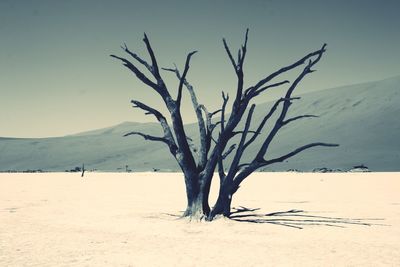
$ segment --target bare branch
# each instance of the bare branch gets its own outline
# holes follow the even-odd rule
[[[137,103],[133,102],[137,106],[147,111],[147,114],[152,114],[156,116],[163,128],[164,134],[167,139],[169,139],[174,146],[170,146],[171,151],[178,161],[181,167],[186,171],[188,166],[195,166],[195,162],[188,143],[185,136],[185,132],[181,115],[180,110],[175,101],[173,101],[165,84],[160,75],[155,55],[148,38],[145,33],[143,40],[145,43],[152,62],[152,73],[157,82],[157,83],[152,82],[129,61],[123,58],[112,55],[111,56],[124,62],[124,65],[134,72],[139,79],[159,93],[167,107],[171,115],[173,129],[175,134],[178,146],[176,144],[172,132],[164,116],[160,116],[161,113],[154,109],[142,103],[138,102]],[[179,151],[179,157],[176,157]],[[178,147],[178,150],[174,149]]]
[[[258,135],[260,134],[266,123],[276,111],[279,104],[284,101],[289,101],[297,99],[301,99],[298,97],[293,98],[285,99],[287,98],[281,98],[275,102],[268,113],[263,119],[259,125],[253,136],[246,142],[243,148],[244,150],[253,142],[254,142]]]
[[[229,100],[229,96],[228,94],[224,95],[226,94],[222,91],[223,105],[222,103],[221,114],[220,122],[221,124],[221,133],[224,132],[225,126],[225,114],[226,106]]]
[[[306,114],[308,115],[303,115],[294,117],[283,121],[282,124],[282,125],[286,125],[291,122],[304,118],[315,118],[319,117],[315,115],[310,115]]]
[[[155,77],[156,77],[158,82],[162,79],[161,78],[159,71],[158,65],[154,52],[152,48],[149,40],[145,32],[143,40],[146,45],[147,50],[150,56],[152,63],[152,72]]]
[[[241,70],[243,67],[243,65],[247,50],[247,46],[248,36],[249,29],[247,27],[245,35],[245,39],[244,43],[241,48],[242,48],[241,52],[241,56],[239,58],[241,59],[238,61],[238,65],[239,63]]]
[[[238,170],[238,171],[244,168],[245,167],[250,165],[250,163],[241,163],[243,164],[239,164],[237,168]]]
[[[237,172],[239,163],[244,151],[243,149],[246,139],[247,134],[249,130],[254,110],[255,110],[256,105],[252,104],[248,113],[243,132],[242,136],[237,149],[233,160],[230,167],[228,174],[229,177],[233,177],[236,172]]]
[[[306,145],[303,146],[287,154],[280,157],[269,160],[254,161],[248,164],[243,164],[245,167],[235,178],[233,182],[233,192],[237,192],[236,191],[239,187],[242,181],[246,179],[251,173],[260,168],[275,163],[281,162],[289,158],[294,156],[299,153],[305,150],[310,148],[319,146],[328,147],[335,147],[339,146],[338,144],[334,144],[324,143],[319,142],[317,143],[313,143]]]
[[[221,182],[225,180],[226,176],[226,174],[224,168],[222,156],[220,156],[218,160],[218,172],[220,179]]]
[[[324,44],[321,49],[315,51],[310,53],[299,60],[292,64],[282,68],[269,75],[265,78],[261,80],[254,86],[253,86],[256,90],[279,75],[297,67],[303,64],[308,60],[314,56],[318,55],[322,55],[326,50],[326,48],[325,50],[326,44]]]
[[[188,54],[186,59],[184,71],[182,75],[179,79],[180,79],[180,84],[179,82],[177,101],[176,99],[177,105],[180,105],[181,101],[183,84],[184,84],[186,80],[186,76],[190,66],[190,60],[192,56],[196,53],[197,53],[197,51],[193,51]],[[179,72],[176,72],[178,76],[179,76]],[[189,88],[188,90],[190,91]]]
[[[260,167],[283,161],[294,156],[299,153],[307,149],[318,146],[329,147],[337,147],[340,145],[338,144],[334,144],[318,142],[317,143],[313,143],[302,146],[287,154],[280,157],[269,160],[265,160],[261,163]]]
[[[150,64],[149,64],[144,60],[141,58],[135,53],[129,50],[125,42],[123,47],[122,45],[121,47],[124,51],[130,55],[136,60],[147,68],[150,72],[151,73],[153,73],[153,70]]]
[[[233,152],[236,147],[236,144],[234,144],[230,146],[226,152],[222,154],[222,159],[224,159],[229,156],[230,153],[231,155],[232,150]]]
[[[213,138],[213,133],[214,129],[222,122],[220,120],[215,123],[212,123],[212,120],[211,120],[214,115],[222,111],[221,109],[218,110],[210,113],[204,105],[200,105],[200,108],[204,111],[206,118],[206,156],[207,156],[210,150],[212,141],[216,144],[218,143],[216,139]]]
[[[237,135],[245,133],[244,131],[233,131],[231,135],[232,137]],[[260,133],[255,132],[257,131],[248,130],[247,133],[252,133],[256,135]]]
[[[147,112],[144,114],[148,115],[151,114],[153,115],[159,120],[163,118],[165,119],[165,117],[157,110],[139,101],[135,100],[131,100],[131,104],[132,103],[134,108],[139,108],[144,110]]]
[[[220,124],[221,124],[221,121],[217,121],[216,123],[211,124],[210,131],[211,132],[213,132],[216,127]]]
[[[137,135],[141,136],[146,140],[155,141],[159,141],[167,144],[168,145],[170,144],[168,140],[162,137],[158,137],[150,135],[135,131],[133,131],[128,133],[122,136],[124,136],[125,137],[133,135]]]
[[[244,80],[243,66],[247,50],[247,46],[248,34],[249,29],[246,30],[246,31],[244,44],[241,47],[241,51],[239,48],[238,55],[238,60],[236,69],[237,79],[237,83],[236,96],[232,108],[234,113],[236,112],[235,111],[240,109],[240,108],[242,97],[243,90]]]
[[[163,67],[160,69],[171,72],[176,73],[177,69],[176,68],[172,69],[174,68],[167,68]]]
[[[266,86],[263,87],[257,90],[256,91],[255,87],[251,87],[247,89],[246,88],[245,95],[246,96],[250,97],[248,98],[253,98],[256,96],[257,96],[263,92],[271,88],[277,87],[291,82],[287,81],[289,80],[287,80],[280,82],[276,83]]]
[[[109,55],[112,57],[118,59],[122,61],[124,66],[131,70],[136,76],[137,78],[147,85],[151,87],[158,92],[159,92],[160,89],[159,89],[158,85],[153,82],[145,75],[135,66],[128,60],[124,58],[114,55]]]
[[[218,141],[214,138],[213,138],[212,134],[211,137],[212,141],[216,144],[214,145],[218,145]]]
[[[179,71],[175,66],[175,69],[163,68],[163,70],[174,72],[176,76],[180,81],[178,91],[177,101],[178,108],[180,107],[183,85],[186,87],[191,97],[193,108],[195,112],[197,118],[199,130],[200,140],[200,156],[198,164],[199,168],[203,169],[206,163],[208,150],[212,140],[207,141],[207,132],[203,116],[201,111],[202,107],[199,104],[193,86],[187,81],[185,77],[189,68],[190,58],[198,51],[194,51],[189,53],[187,57],[185,65],[185,69],[183,75],[181,76]]]
[[[310,71],[312,66],[313,66],[321,59],[322,55],[325,51],[325,43],[321,49],[308,55],[301,60],[289,66],[290,67],[283,68],[279,71],[267,77],[272,77],[278,75],[280,71],[281,73],[299,65],[307,59],[310,58],[310,60],[303,70],[298,76],[288,89],[285,96],[283,103],[283,107],[279,116],[274,125],[272,129],[265,140],[253,161],[246,166],[235,178],[233,182],[233,193],[238,189],[241,182],[246,178],[253,172],[259,168],[273,163],[282,161],[301,152],[302,151],[311,147],[318,146],[338,146],[335,144],[317,143],[313,143],[302,147],[283,156],[269,161],[264,160],[264,156],[271,142],[279,130],[282,126],[289,108],[291,104],[291,95],[294,90],[300,82]],[[264,81],[260,81],[258,84],[258,88],[262,87]],[[271,111],[275,109],[279,103],[275,103]],[[309,57],[314,57],[312,56],[317,56],[317,58],[313,60]],[[265,124],[264,120],[261,124]],[[264,125],[260,125],[262,129]],[[252,137],[250,140],[254,141]]]
[[[249,30],[247,27],[245,35],[245,39],[244,43],[238,51],[237,62],[235,62],[229,47],[227,43],[225,38],[223,38],[223,41],[224,47],[233,66],[235,70],[235,72],[242,70],[245,57],[246,56],[247,48],[248,34]]]
[[[279,130],[282,126],[288,111],[292,101],[286,101],[283,103],[283,107],[279,116],[275,123],[273,128],[264,142],[256,156],[255,160],[258,161],[262,160],[271,142]],[[326,44],[324,44],[322,48],[316,52],[319,52],[313,56],[318,55],[316,59],[310,59],[309,63],[304,68],[302,72],[298,76],[288,89],[285,96],[285,99],[291,99],[292,92],[294,91],[297,86],[303,79],[306,75],[310,73],[310,68],[316,64],[320,60],[322,56],[325,51]]]
[[[290,98],[292,93],[297,86],[300,82],[306,75],[311,73],[314,72],[311,68],[320,61],[324,52],[326,51],[325,46],[326,48],[326,44],[324,44],[317,54],[317,58],[313,60],[309,58],[309,62],[302,72],[298,77],[293,83],[288,90],[285,96],[285,98]]]
[[[239,48],[238,52],[237,59],[238,64],[240,64],[241,59],[242,55],[242,52]],[[237,67],[240,68],[240,66]]]
[[[212,117],[222,111],[222,109],[219,109],[215,111],[211,113],[210,112],[211,117]]]
[[[175,157],[177,150],[177,146],[174,139],[172,132],[168,123],[166,119],[162,113],[151,107],[139,101],[133,100],[130,102],[132,103],[134,108],[139,108],[145,111],[146,111],[145,115],[150,114],[151,114],[155,116],[161,125],[163,129],[164,135],[164,139],[168,140],[168,145],[169,143],[171,154],[172,152]]]
[[[224,164],[223,151],[224,147],[222,146],[220,141],[221,139],[221,133],[219,133],[218,142],[215,142],[215,148],[217,149],[218,153],[218,158],[217,156],[218,162],[217,160],[218,167],[218,171],[221,183],[225,180],[226,176],[226,174],[224,168]]]
[[[243,81],[243,64],[245,57],[247,48],[248,32],[247,28],[246,32],[244,44],[242,46],[242,50],[238,52],[238,62],[236,63],[229,48],[225,39],[223,39],[224,47],[233,66],[235,70],[237,77],[237,86],[236,95],[235,99],[232,104],[232,111],[230,114],[227,125],[229,125],[229,127],[226,131],[225,126],[225,117],[226,105],[228,101],[228,97],[225,97],[223,92],[223,103],[221,113],[221,117],[220,121],[221,127],[221,134],[219,139],[219,146],[225,147],[227,143],[232,136],[232,132],[237,125],[240,121],[247,107],[249,101],[245,99],[242,103]],[[205,168],[207,173],[211,173],[213,170],[220,157],[219,154],[220,154],[219,147],[215,147],[211,155],[210,159]]]
[[[205,114],[206,118],[206,126],[207,132],[210,130],[212,122],[211,124],[211,121],[212,113],[209,112],[207,108],[203,105],[201,105],[203,104],[199,105],[199,108],[203,110]]]
[[[225,38],[223,38],[223,41],[224,47],[232,64],[235,70],[236,73],[237,70],[237,65],[228,46]]]

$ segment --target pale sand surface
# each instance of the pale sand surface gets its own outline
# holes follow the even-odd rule
[[[220,220],[210,223],[195,223],[176,219],[166,213],[177,214],[186,206],[182,174],[144,173],[118,174],[112,173],[87,173],[83,179],[79,173],[15,174],[2,173],[0,177],[0,266],[400,266],[400,173],[334,174],[256,173],[247,180],[234,198],[233,206],[243,206],[262,209],[257,213],[269,213],[294,209],[307,211],[306,215],[330,217],[384,219],[380,220],[362,220],[369,223],[386,224],[372,226],[341,224],[344,228],[314,224],[306,220],[314,217],[291,216],[278,218],[297,220],[291,223],[304,224],[302,230],[268,223],[259,224]]]

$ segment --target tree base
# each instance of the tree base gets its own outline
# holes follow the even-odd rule
[[[198,221],[196,222],[205,221],[207,217],[207,215],[203,212],[199,211],[195,212],[189,212],[185,211],[181,218],[186,219],[188,219],[190,221]]]
[[[217,217],[224,217],[229,218],[231,214],[231,206],[232,196],[229,194],[220,194],[215,205],[211,211],[207,218],[210,221],[214,220]]]

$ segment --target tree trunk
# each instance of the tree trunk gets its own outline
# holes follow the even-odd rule
[[[203,205],[203,210],[206,217],[208,216],[210,212],[209,199],[209,195],[211,187],[211,183],[212,179],[204,176],[201,176],[201,180],[200,178],[201,183],[200,187],[200,191],[202,195]]]
[[[225,180],[221,185],[220,188],[218,198],[215,205],[211,211],[208,217],[208,220],[213,220],[217,215],[221,215],[225,217],[229,217],[231,213],[232,192],[231,188],[231,184],[230,182]]]
[[[186,209],[183,215],[183,217],[188,217],[195,220],[202,220],[203,218],[207,218],[210,212],[210,209],[208,204],[208,200],[205,196],[204,191],[200,191],[195,195],[188,196],[188,201]]]
[[[203,200],[200,194],[195,195],[197,196],[188,196],[188,202],[187,207],[183,215],[183,217],[187,217],[200,220],[204,217],[203,204]]]
[[[210,213],[210,209],[208,201],[209,192],[210,192],[211,183],[205,183],[205,177],[201,176],[192,175],[191,177],[185,177],[185,180],[190,182],[186,184],[187,206],[185,211],[182,217],[190,217],[191,219],[200,220],[207,217]]]

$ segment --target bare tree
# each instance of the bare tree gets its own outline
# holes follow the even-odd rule
[[[191,59],[197,51],[190,52],[187,56],[183,71],[179,71],[177,67],[171,68],[160,68],[148,37],[144,34],[144,40],[150,59],[150,63],[129,49],[125,43],[122,48],[133,60],[114,55],[110,56],[121,61],[138,79],[157,93],[165,104],[170,114],[171,125],[160,111],[137,100],[132,100],[133,107],[140,108],[157,119],[163,130],[163,136],[154,136],[139,132],[130,132],[125,135],[139,135],[147,140],[161,142],[165,144],[179,165],[183,173],[186,187],[187,206],[183,216],[199,219],[204,218],[211,220],[217,215],[230,216],[232,196],[238,189],[241,183],[252,173],[258,169],[290,158],[307,149],[318,146],[334,147],[338,145],[326,143],[317,142],[304,145],[279,157],[267,159],[265,157],[272,141],[281,128],[294,121],[304,118],[315,117],[311,115],[300,115],[295,117],[287,118],[288,111],[293,101],[300,98],[291,96],[293,92],[306,75],[313,72],[313,66],[317,64],[326,50],[325,44],[319,49],[303,57],[292,64],[279,69],[248,88],[244,88],[244,72],[243,67],[247,52],[248,30],[245,35],[245,39],[235,59],[225,39],[223,39],[223,45],[237,77],[236,94],[231,102],[230,114],[226,111],[230,97],[222,91],[222,104],[221,109],[211,112],[204,105],[199,103],[194,89],[187,79]],[[185,87],[190,96],[197,119],[200,140],[199,149],[195,154],[191,149],[191,140],[186,134],[181,113],[182,92]],[[286,92],[283,97],[276,101],[260,123],[254,130],[250,129],[253,115],[256,105],[250,103],[257,97],[271,88],[287,85]],[[271,128],[259,148],[258,152],[250,162],[240,162],[247,148],[258,138],[259,138],[267,123],[271,123]],[[213,174],[217,169],[220,181],[219,197],[211,210],[208,200]],[[176,98],[172,97],[171,93],[161,75],[160,70],[172,72],[179,81]],[[291,84],[288,80],[275,81],[285,73],[300,67],[301,71]],[[228,154],[233,158],[228,169],[223,166]],[[140,70],[138,66],[142,66],[151,74],[151,78]],[[235,136],[240,140],[238,144],[229,145]],[[244,129],[238,129],[242,120],[244,121]],[[218,114],[219,118],[214,118]]]

